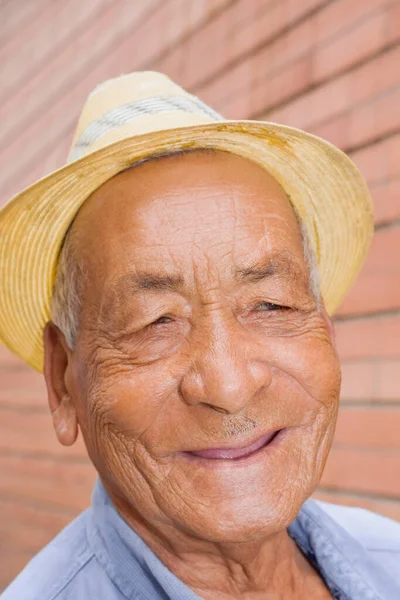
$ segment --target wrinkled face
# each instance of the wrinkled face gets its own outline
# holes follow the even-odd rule
[[[168,523],[194,535],[214,541],[259,539],[289,525],[319,480],[332,439],[336,418],[340,381],[339,368],[326,315],[318,307],[309,286],[309,275],[296,216],[279,184],[254,163],[232,155],[195,153],[153,161],[118,175],[97,190],[85,204],[74,224],[76,243],[87,272],[79,336],[66,373],[66,380],[91,458],[110,492],[132,506],[148,521]]]

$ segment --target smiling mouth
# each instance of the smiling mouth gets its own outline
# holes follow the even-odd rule
[[[249,457],[255,454],[270,444],[282,430],[278,430],[267,434],[258,439],[249,446],[238,448],[217,448],[195,451],[186,451],[182,453],[188,456],[212,460],[236,460]]]

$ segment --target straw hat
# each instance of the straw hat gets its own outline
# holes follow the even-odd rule
[[[321,291],[328,313],[333,313],[354,281],[366,256],[373,230],[372,206],[369,192],[359,171],[346,155],[325,141],[299,130],[274,123],[249,121],[227,121],[195,97],[189,94],[162,74],[153,72],[137,72],[107,81],[96,88],[89,97],[81,114],[67,165],[34,184],[11,200],[0,212],[0,338],[7,347],[40,372],[43,366],[43,327],[50,317],[50,305],[57,261],[65,234],[81,205],[99,186],[136,161],[152,155],[184,148],[212,148],[230,152],[252,160],[266,169],[283,187],[304,223],[317,258]]]

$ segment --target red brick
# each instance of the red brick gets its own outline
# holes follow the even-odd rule
[[[217,110],[227,119],[248,119],[251,112],[251,99],[250,94],[246,94],[238,95],[234,95],[228,106],[219,106],[217,103]]]
[[[370,17],[372,13],[386,4],[388,0],[353,0],[349,2],[345,0],[341,0],[333,3],[328,3],[327,7],[316,15],[315,20],[315,41],[318,46],[323,46],[338,38],[349,31],[358,26],[361,22]]]
[[[300,93],[308,87],[310,81],[311,61],[310,57],[306,56],[292,64],[290,70],[276,71],[269,77],[258,80],[252,85],[250,84],[235,95],[233,99],[231,97],[221,105],[221,112],[228,117],[236,117],[234,110],[236,97],[246,98],[248,109],[244,115],[238,115],[248,118],[255,114],[259,114],[265,107],[268,103],[274,105],[285,100],[295,94]]]
[[[342,405],[346,406],[349,401],[353,403],[356,402],[390,403],[400,405],[400,358],[394,359],[385,359],[360,360],[342,363]]]
[[[13,185],[10,180],[10,184],[4,188],[3,192],[4,196],[8,196],[10,194],[14,191],[16,191],[15,188],[15,182]],[[22,148],[26,147],[26,143],[25,145],[22,140],[21,142],[21,146],[18,147]],[[245,106],[247,102],[247,101],[240,100],[241,106],[243,106],[243,101]],[[51,153],[50,147],[46,152],[47,155],[51,155],[52,151]],[[71,109],[68,108],[63,110],[64,113],[69,110]],[[325,104],[322,102],[317,102],[321,106]],[[129,54],[129,51],[127,47],[127,51],[123,54]],[[20,180],[19,175],[15,174],[17,175],[14,176]],[[222,55],[220,51],[217,55],[218,56]],[[338,104],[336,100],[334,104]],[[31,132],[31,135],[33,135],[33,132]],[[312,111],[307,111],[310,112],[314,112]],[[142,37],[143,33],[140,37]],[[115,61],[115,56],[114,59]],[[18,153],[19,155],[19,150]]]
[[[183,75],[183,68],[185,60],[185,56],[181,53],[177,51],[176,52],[172,51],[162,58],[162,59],[159,63],[158,70],[164,73],[179,84],[181,83]],[[179,49],[179,45],[177,48]]]
[[[284,0],[277,2],[264,2],[264,7],[258,14],[254,14],[254,8],[252,12],[250,19],[245,23],[239,21],[235,23],[235,27],[232,32],[232,39],[231,37],[232,48],[230,54],[230,59],[236,59],[243,54],[252,50],[257,43],[264,42],[281,30],[288,21],[288,2]],[[244,0],[240,1],[244,9],[248,11],[250,3]]]
[[[42,167],[39,175],[44,175],[46,171],[43,167],[44,157],[49,157],[49,163],[55,168],[61,165],[55,163],[53,158],[54,150],[75,124],[82,105],[87,95],[100,80],[116,75],[116,64],[120,72],[121,66],[129,64],[129,68],[139,68],[154,50],[154,46],[149,28],[144,25],[136,33],[134,39],[127,34],[102,61],[83,76],[75,77],[76,84],[68,88],[63,95],[56,100],[31,123],[31,127],[24,128],[20,134],[4,149],[4,167],[9,167],[8,175],[1,191],[2,198],[6,199],[23,187],[32,182],[31,172],[39,163]],[[141,49],[140,55],[134,54],[137,62],[132,64],[132,52],[139,45]],[[129,9],[128,14],[138,15],[124,3],[125,9]],[[40,140],[40,144],[35,142],[35,147],[29,142],[33,139]],[[129,20],[121,21],[127,31]],[[149,3],[137,7],[145,6],[148,11]]]
[[[399,39],[400,25],[400,5],[398,0],[394,0],[388,7],[388,41],[391,42],[397,41]]]
[[[211,72],[222,68],[225,60],[225,49],[229,43],[228,31],[229,23],[225,13],[220,14],[203,28],[196,32],[183,43],[179,51],[185,53],[185,62],[183,67],[182,80],[181,84],[188,88],[193,89],[196,83],[209,76]]]
[[[329,456],[321,483],[324,488],[328,489],[355,492],[370,493],[399,499],[400,495],[400,454],[392,451],[378,451],[363,449],[358,450],[337,448],[333,447]]]
[[[233,4],[219,17],[197,32],[180,47],[176,49],[176,53],[182,53],[187,57],[185,70],[180,83],[191,88],[201,95],[204,90],[202,82],[210,77],[217,71],[222,69],[231,61],[238,58],[244,52],[248,52],[261,43],[265,45],[281,31],[292,23],[312,10],[324,4],[326,0],[309,0],[300,4],[289,0],[283,0],[279,3],[273,2],[268,10],[262,11],[258,14],[258,0],[250,5],[247,0],[242,0]],[[299,46],[291,52],[291,56],[298,56]],[[283,42],[287,48],[291,45],[287,42]],[[243,62],[252,62],[252,57]],[[248,14],[243,20],[243,12]],[[160,66],[156,63],[156,69]]]
[[[69,44],[61,50],[50,55],[41,69],[30,77],[12,97],[5,100],[2,106],[2,110],[6,127],[1,139],[5,138],[7,133],[15,127],[15,110],[20,111],[18,124],[28,122],[35,115],[46,110],[58,96],[63,94],[65,88],[73,84],[82,77],[88,64],[101,62],[104,54],[115,52],[121,39],[134,28],[144,12],[144,5],[138,5],[134,10],[131,6],[128,11],[126,5],[122,0],[116,1],[94,19],[91,26],[80,32],[75,36],[73,45]],[[118,15],[118,19],[114,18],[114,27],[108,27],[113,16]],[[150,7],[155,0],[151,0],[145,5]],[[122,63],[119,68],[123,67]]]
[[[369,408],[353,406],[352,407],[342,406],[339,413],[334,443],[336,447],[352,449],[366,449],[387,450],[400,451],[400,405],[392,408],[380,407],[377,405]],[[398,458],[400,464],[400,454]]]
[[[323,0],[325,1],[317,0],[303,0],[299,3],[298,0],[289,0],[287,8],[288,14],[290,16],[291,22],[295,22],[297,19],[304,18],[307,13],[315,11],[319,7],[329,4],[329,0]]]
[[[250,3],[245,0],[238,0],[231,9],[225,11],[225,17],[229,22],[229,29],[230,33],[229,40],[230,47],[229,52],[230,59],[238,56],[251,49],[254,43],[254,28],[255,21],[265,18],[266,13],[270,15],[274,8],[275,0],[254,0]]]
[[[217,110],[221,112],[225,118],[231,119],[242,118],[247,118],[251,111],[251,78],[252,74],[247,63],[241,63],[229,71],[229,81],[224,78],[218,82],[218,87],[221,88],[224,94],[225,102],[221,102],[221,100],[216,98],[210,104],[215,105]],[[238,93],[231,93],[229,103],[226,102],[226,95],[229,90],[234,90],[237,89]],[[244,92],[240,93],[241,88]]]
[[[313,124],[323,122],[334,115],[338,115],[347,109],[351,102],[349,78],[343,77],[334,80],[319,88],[294,100],[281,109],[274,110],[265,114],[263,118],[277,122],[305,129],[309,129]]]
[[[102,63],[102,56],[108,52],[108,57],[118,50],[118,41],[132,29],[154,0],[150,0],[146,5],[139,5],[134,9],[127,7],[123,0],[117,0],[93,21],[92,25],[75,37],[73,45],[68,45],[61,51],[49,56],[47,61],[43,68],[26,81],[16,93],[2,104],[2,119],[3,125],[0,138],[3,145],[18,124],[19,129],[28,131],[33,120],[45,116],[48,109],[63,95],[66,88],[70,91],[78,81],[83,89],[81,98],[83,102],[91,89],[90,81],[85,85],[84,73],[86,65],[90,65],[92,61],[96,64]],[[118,15],[113,28],[108,26],[113,15]],[[115,75],[116,71],[107,73],[103,65],[104,78]],[[123,67],[122,62],[117,72]]]
[[[315,30],[315,19],[311,18],[303,21],[285,33],[285,35],[277,37],[272,43],[262,48],[258,55],[263,60],[263,68],[256,74],[258,78],[267,77],[289,67],[294,62],[307,56],[311,58],[312,51],[315,44],[314,38]]]
[[[346,148],[350,147],[353,148],[372,140],[373,141],[379,134],[377,119],[377,104],[380,104],[378,99],[360,106],[355,110],[352,111],[348,124],[348,134],[346,142]]]
[[[10,351],[2,344],[0,342],[0,374],[1,370],[5,370],[7,368],[19,369],[22,368],[27,368],[23,362],[23,361]]]
[[[2,456],[0,458],[0,470],[2,474],[0,481],[0,497],[18,498],[23,501],[38,503],[44,507],[48,505],[56,508],[74,511],[81,510],[89,505],[91,491],[96,478],[95,470],[89,462],[70,463],[58,460],[48,460],[33,458],[26,456]]]
[[[398,258],[400,254],[400,226],[377,231],[374,236],[369,254],[362,270],[355,284],[346,297],[337,314],[342,315],[354,315],[367,313],[400,309],[400,262]]]
[[[37,410],[47,411],[47,395],[46,388],[43,376],[32,369],[23,367],[22,369],[0,370],[0,377],[1,384],[0,393],[0,405],[7,406],[7,405],[21,408],[25,407]]]
[[[0,498],[0,509],[2,517],[0,524],[0,531],[1,543],[10,550],[19,549],[33,554],[37,552],[49,542],[72,520],[74,511],[71,513],[49,510],[49,507],[31,506],[14,501],[10,498]],[[4,567],[3,561],[1,566]]]
[[[360,105],[356,105],[352,110],[347,111],[332,119],[315,126],[310,127],[311,132],[331,142],[345,150],[373,142],[382,137],[398,131],[400,127],[400,87],[390,90],[386,90],[374,98]]]
[[[54,168],[62,165],[55,165],[53,153],[58,144],[64,140],[76,123],[82,105],[89,90],[95,86],[101,78],[99,70],[107,77],[108,75],[106,68],[110,68],[109,65],[103,63],[99,69],[93,69],[79,85],[77,89],[71,89],[45,113],[41,113],[30,129],[25,130],[21,135],[15,138],[4,153],[3,162],[8,171],[8,176],[4,178],[3,185],[0,194],[1,198],[8,198],[34,181],[33,173],[38,169],[41,176],[46,175],[45,160],[48,160],[47,166],[52,163]],[[36,139],[40,139],[40,143],[32,143]]]
[[[350,153],[352,159],[360,169],[369,185],[373,186],[383,183],[388,180],[396,179],[400,172],[400,162],[398,158],[400,150],[400,135],[395,135],[360,150]]]
[[[397,66],[400,60],[400,47],[396,47],[347,73],[338,77],[294,100],[282,108],[265,113],[264,118],[308,129],[314,133],[335,142],[335,127],[343,128],[342,120],[347,118],[346,125],[348,128],[352,114],[357,114],[360,104],[369,102],[375,97],[397,87],[399,83],[399,74]],[[339,139],[339,145],[345,149],[348,145],[348,136]],[[293,65],[288,65],[287,69],[289,77]],[[271,103],[267,103],[263,109],[267,110]],[[308,110],[311,105],[313,110]]]
[[[388,402],[400,405],[400,358],[395,359],[385,359],[359,360],[352,362],[346,362],[342,364],[342,387],[341,394],[343,407],[348,402],[371,402],[375,403]]]
[[[384,316],[361,318],[353,320],[337,322],[335,326],[337,343],[339,354],[342,360],[351,360],[369,358],[400,358],[400,315],[394,316]]]
[[[104,6],[111,4],[111,0],[85,0],[85,4],[78,0],[70,0],[59,5],[55,3],[48,3],[40,18],[32,20],[24,32],[24,43],[21,45],[21,37],[17,36],[6,46],[0,56],[2,64],[2,77],[4,77],[1,93],[1,101],[10,96],[10,91],[21,86],[32,71],[45,60],[50,51],[57,51],[81,26],[87,28],[92,20],[96,18],[96,14]]]
[[[35,554],[39,551],[57,535],[72,519],[74,510],[72,514],[65,512],[56,512],[48,507],[31,506],[20,503],[11,498],[0,498],[0,509],[2,517],[0,521],[0,533],[1,545],[6,551],[2,552],[2,565],[0,577],[0,591],[13,580]]]
[[[32,552],[18,549],[7,549],[7,552],[2,551],[2,568],[4,564],[4,568],[0,569],[0,592],[2,592],[20,572],[32,557]]]
[[[309,86],[310,82],[311,66],[311,56],[305,56],[292,64],[292,67],[290,73],[286,72],[281,73],[277,72],[271,79],[268,91],[268,101],[274,104],[283,101],[290,95],[300,93]]]
[[[81,435],[73,446],[67,447],[61,445],[57,439],[53,427],[50,412],[33,412],[2,409],[0,405],[0,453],[4,454],[15,451],[19,453],[25,453],[35,455],[46,455],[57,456],[69,461],[73,457],[78,457],[87,458],[87,454]]]
[[[348,139],[347,144],[351,147],[367,143],[385,135],[398,131],[400,127],[400,87],[377,98],[373,101],[354,110],[350,122]]]
[[[138,30],[134,32],[134,37],[140,52],[136,58],[136,62],[146,68],[149,63],[158,60],[163,53],[182,36],[189,31],[192,26],[187,16],[187,3],[183,0],[172,0],[172,2],[158,2],[155,6],[155,10],[149,12],[149,16],[144,23]],[[132,48],[132,36],[128,36],[128,45]],[[207,16],[210,11],[206,11],[203,17]],[[146,12],[148,12],[148,6],[146,6]]]
[[[354,400],[362,401],[375,399],[377,392],[377,384],[376,361],[364,361],[362,362],[352,362],[342,364],[342,378],[341,395],[342,401],[356,401]]]
[[[372,15],[367,19],[362,21],[348,32],[344,32],[330,43],[323,46],[315,54],[315,59],[313,73],[313,80],[318,81],[331,76],[333,74],[347,69],[379,51],[387,42],[386,32],[387,16],[384,12]]]
[[[73,45],[68,45],[60,52],[55,52],[46,62],[42,69],[13,95],[2,107],[4,121],[1,134],[3,143],[15,128],[16,122],[15,117],[18,113],[18,125],[23,131],[32,121],[32,117],[40,111],[45,112],[48,107],[52,105],[57,94],[62,95],[65,88],[70,89],[70,83],[84,79],[82,72],[89,63],[98,64],[102,62],[104,53],[107,53],[107,60],[111,68],[107,73],[103,60],[103,74],[99,76],[99,80],[117,75],[124,70],[128,71],[137,68],[143,68],[152,56],[163,51],[190,27],[190,22],[176,30],[176,24],[174,31],[166,30],[163,20],[171,21],[171,8],[177,10],[182,2],[166,3],[161,6],[161,10],[155,10],[151,18],[135,34],[134,40],[130,34],[137,22],[151,7],[151,2],[156,4],[157,0],[152,0],[143,4],[138,4],[135,9],[122,0],[116,5],[117,0],[91,22],[91,26],[76,35]],[[229,1],[223,0],[206,8],[202,18],[207,18]],[[134,54],[136,63],[132,63],[132,51],[133,41],[142,48],[140,54]],[[82,102],[91,90],[90,82],[81,96]],[[160,28],[160,34],[154,38],[153,31],[154,26]],[[24,116],[23,120],[17,110],[21,110]],[[115,26],[109,26],[112,19]],[[102,30],[102,36],[97,33]],[[42,93],[45,88],[45,97]]]
[[[372,98],[374,94],[378,94],[394,88],[399,85],[399,75],[397,67],[400,56],[400,47],[396,46],[377,57],[354,71],[350,74],[352,82],[351,90],[355,105]]]
[[[321,124],[314,126],[308,128],[310,132],[330,142],[343,150],[347,150],[349,143],[348,141],[349,137],[349,125],[351,117],[351,112],[345,112],[327,121],[325,121]]]
[[[191,3],[183,2],[183,8],[186,12],[187,26],[191,29],[195,29],[204,19],[207,13],[207,7],[206,0],[201,0],[198,2],[189,2]]]
[[[232,0],[206,0],[206,10],[207,10],[209,14],[213,14],[214,12],[222,10],[225,7],[229,7],[229,6],[232,2]],[[186,0],[182,1],[186,2]],[[205,0],[200,0],[203,1]]]
[[[331,492],[320,489],[319,488],[313,496],[315,499],[340,505],[360,507],[375,512],[392,519],[400,521],[400,500],[388,500],[365,496],[339,492]]]
[[[231,69],[227,70],[210,83],[195,92],[210,102],[216,101],[221,110],[232,113],[229,103],[232,97],[246,96],[259,88],[256,93],[257,99],[251,109],[252,114],[257,113],[266,107],[286,97],[285,93],[281,94],[278,87],[283,78],[287,83],[293,79],[291,62],[295,63],[294,69],[298,70],[298,63],[304,59],[309,63],[311,59],[309,52],[313,44],[313,22],[305,19],[301,24],[265,46],[255,54],[241,61],[240,66],[244,71],[252,74],[252,81],[248,82],[248,77],[243,80],[231,77]],[[264,46],[269,39],[268,31],[279,30],[279,22],[286,23],[290,17],[283,3],[277,3],[272,16],[270,11],[265,12],[269,23],[267,29],[262,27],[259,19],[248,32],[249,44],[254,44],[257,37],[264,40]],[[268,93],[264,96],[266,103],[262,104],[262,97],[267,89],[272,78],[276,80],[276,97],[270,99]],[[302,11],[307,10],[302,4]],[[289,69],[282,68],[289,64]],[[241,98],[240,103],[247,101]],[[238,68],[233,66],[233,70]]]
[[[386,398],[390,399],[395,398],[400,399],[400,360],[394,360],[390,361],[383,361],[379,370],[379,396],[382,398]]]
[[[399,200],[400,194],[400,178],[392,181],[382,183],[372,187],[371,192],[373,197],[374,203],[375,220],[377,224],[391,221],[400,218],[400,204]]]
[[[16,37],[16,31],[20,37],[32,21],[39,19],[45,6],[48,4],[48,0],[35,0],[35,2],[26,3],[25,0],[13,0],[12,2],[4,3],[3,1],[1,8],[1,21],[2,47],[6,48],[8,44]]]
[[[400,162],[399,158],[400,146],[400,135],[395,135],[388,139],[384,147],[384,151],[386,151],[387,163],[387,175],[388,179],[393,179],[400,175]]]
[[[387,142],[383,141],[354,152],[349,155],[358,167],[369,185],[382,182],[386,180],[388,175],[387,170]]]
[[[236,96],[239,95],[240,91],[235,89],[234,85],[237,85],[238,80],[239,66],[242,72],[248,66],[248,62],[243,62],[224,73],[210,84],[200,90],[197,95],[205,102],[217,110],[221,110],[226,99],[230,91]]]
[[[157,29],[152,25],[155,40],[154,48],[155,52],[150,60],[155,60],[160,57],[160,54],[177,41],[187,29],[193,26],[189,19],[189,12],[190,8],[187,2],[183,0],[173,0],[169,2],[161,4],[157,12],[159,16]]]

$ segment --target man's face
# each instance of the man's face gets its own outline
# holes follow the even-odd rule
[[[192,534],[213,541],[237,541],[261,538],[288,526],[319,480],[331,444],[336,419],[340,381],[338,363],[325,314],[319,310],[309,285],[309,271],[303,255],[301,234],[291,205],[277,182],[258,166],[234,155],[196,153],[149,162],[116,176],[96,191],[85,204],[73,225],[77,250],[86,271],[80,330],[75,351],[70,353],[66,382],[90,455],[110,493],[135,509],[146,521],[170,524]],[[273,435],[272,440],[256,452],[233,460],[194,455],[199,450],[244,447]]]

